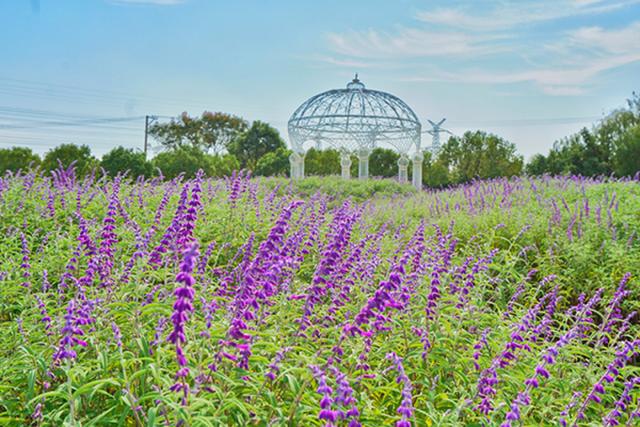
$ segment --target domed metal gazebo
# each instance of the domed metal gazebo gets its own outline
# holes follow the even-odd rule
[[[291,178],[298,179],[304,177],[304,157],[307,149],[311,146],[319,147],[326,146],[339,150],[341,154],[342,178],[350,179],[351,153],[357,154],[359,161],[359,179],[368,179],[368,165],[370,152],[376,147],[393,148],[401,155],[398,161],[400,182],[406,182],[408,178],[409,155],[413,156],[413,184],[420,189],[422,182],[422,163],[423,157],[420,149],[421,139],[421,123],[411,108],[399,98],[386,92],[367,89],[356,74],[355,78],[343,89],[330,90],[319,94],[305,101],[293,114],[288,123],[288,131],[293,153],[290,157],[291,169]]]

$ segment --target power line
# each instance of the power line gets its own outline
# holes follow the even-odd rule
[[[0,113],[11,114],[11,115],[28,117],[45,118],[81,119],[95,119],[104,118],[104,116],[100,116],[83,114],[64,113],[56,111],[40,110],[39,109],[27,108],[14,107],[0,106]]]
[[[53,83],[43,83],[19,79],[5,78],[0,77],[0,82],[5,81],[10,83],[9,87],[13,86],[17,89],[30,90],[35,92],[42,91],[49,93],[53,93],[58,92],[63,94],[67,91],[67,95],[96,98],[109,99],[107,98],[115,99],[130,98],[147,99],[155,101],[184,104],[187,101],[183,99],[176,99],[145,95],[133,94],[116,91],[111,91],[96,89],[81,88],[76,86],[64,85]]]
[[[450,126],[461,127],[484,126],[503,126],[507,127],[516,126],[541,126],[561,124],[568,124],[592,122],[602,119],[600,116],[586,116],[582,117],[570,117],[548,118],[511,119],[480,121],[462,121],[450,120]]]
[[[133,94],[124,92],[82,88],[74,86],[51,83],[44,83],[4,77],[0,77],[0,93],[30,98],[46,98],[78,103],[86,103],[116,106],[122,107],[123,103],[132,102],[143,102],[152,103],[155,107],[162,106],[174,109],[183,108],[187,106],[195,107],[205,110],[209,110],[208,101],[188,99],[178,99],[149,95]],[[234,107],[227,106],[226,109],[238,109],[238,105]]]
[[[0,140],[0,144],[9,145],[14,145],[16,140],[30,141],[34,144],[47,146],[51,146],[51,143],[66,143],[75,142],[76,137],[70,136],[40,137],[24,135],[8,135],[0,134],[0,138],[6,138],[7,140]],[[83,137],[79,143],[83,143],[90,142],[92,146],[112,147],[114,146],[113,141],[101,139],[96,140],[95,137]]]
[[[127,123],[132,123],[141,119],[143,116],[112,117],[72,114],[28,108],[0,106],[0,120],[5,122],[0,124],[0,129],[25,130],[36,132],[40,131],[44,128],[49,129],[48,132],[56,128],[63,127],[67,133],[81,130],[92,131],[102,130],[122,132],[132,132],[139,131],[140,127],[127,125]]]
[[[36,126],[34,127],[28,126],[23,122],[15,122],[4,128],[0,126],[0,130],[4,130],[13,131],[19,133],[44,134],[49,135],[60,134],[93,133],[107,136],[113,133],[118,134],[127,133],[134,134],[132,133],[141,134],[141,127],[122,126],[117,124],[93,124],[89,126],[80,125],[58,126]]]
[[[90,119],[81,119],[73,121],[36,121],[29,125],[7,125],[0,124],[0,129],[26,129],[28,130],[36,128],[49,127],[88,126],[95,126],[103,124],[137,121],[145,118],[145,116],[140,116],[136,117],[110,117]]]

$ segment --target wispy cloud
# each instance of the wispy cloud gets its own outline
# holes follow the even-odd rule
[[[355,59],[338,57],[330,55],[316,55],[304,57],[317,62],[341,67],[352,68],[364,69],[369,68],[379,68],[383,66],[381,63],[377,62],[368,61],[364,61],[359,59]]]
[[[585,89],[600,74],[626,65],[640,61],[640,22],[636,22],[624,28],[615,30],[608,30],[598,27],[586,27],[570,32],[564,47],[580,47],[586,52],[591,52],[573,58],[568,63],[558,64],[553,64],[543,67],[511,72],[499,72],[476,69],[470,71],[456,72],[443,72],[436,75],[409,77],[403,80],[414,81],[442,81],[462,83],[507,84],[530,82],[535,84],[542,89],[544,93],[552,95],[579,95],[585,93]],[[593,54],[594,49],[598,51],[597,55]]]
[[[640,0],[526,0],[517,2],[503,1],[489,1],[490,6],[476,10],[464,10],[460,8],[442,8],[431,11],[419,12],[416,17],[425,27],[398,26],[395,31],[383,31],[372,29],[358,31],[353,30],[342,33],[329,33],[327,37],[330,49],[335,53],[345,56],[371,59],[392,58],[447,57],[476,57],[491,54],[522,50],[512,42],[517,38],[523,28],[542,22],[577,15],[600,14],[635,4],[640,4]],[[599,34],[576,33],[573,38],[599,37]],[[622,33],[618,37],[622,39],[630,35]]]
[[[500,45],[500,41],[505,39],[505,36],[498,35],[482,36],[472,35],[457,31],[433,31],[403,27],[396,34],[372,30],[361,32],[353,31],[342,34],[331,33],[327,36],[332,50],[343,55],[364,58],[432,57],[445,56],[475,56],[504,51],[505,47]]]
[[[564,44],[566,49],[580,49],[607,54],[626,54],[640,52],[640,20],[626,27],[618,29],[607,29],[597,26],[585,27],[569,32],[568,40]]]
[[[488,8],[473,11],[451,8],[419,13],[417,17],[422,26],[409,27],[402,26],[393,31],[370,30],[328,34],[329,47],[334,54],[321,59],[332,65],[349,66],[364,61],[371,66],[383,61],[406,65],[405,70],[413,70],[405,80],[416,81],[438,81],[492,84],[532,83],[546,94],[567,96],[584,94],[602,73],[640,61],[640,21],[616,28],[606,28],[599,26],[587,26],[566,30],[556,30],[552,35],[555,42],[545,43],[538,40],[550,39],[549,33],[542,34],[535,27],[536,23],[580,15],[597,15],[638,4],[640,0],[527,0],[517,2],[493,1]]]
[[[425,23],[475,32],[486,32],[507,30],[554,20],[581,15],[595,15],[613,11],[635,4],[640,4],[640,0],[623,0],[613,1],[591,0],[537,0],[535,1],[500,2],[494,3],[493,7],[488,7],[485,12],[471,11],[464,8],[441,8],[430,11],[422,11],[417,14],[417,19]]]

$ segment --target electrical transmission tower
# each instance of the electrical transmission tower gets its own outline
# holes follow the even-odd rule
[[[446,118],[444,118],[437,123],[436,123],[428,119],[427,121],[432,125],[432,129],[427,131],[432,137],[432,142],[431,151],[435,153],[439,152],[440,146],[440,133],[447,133],[453,135],[449,130],[442,128],[442,124],[445,122]]]

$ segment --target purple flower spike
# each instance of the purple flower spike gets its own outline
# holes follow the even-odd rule
[[[512,421],[520,420],[520,408],[524,407],[530,404],[531,400],[530,394],[531,390],[540,386],[539,377],[548,378],[550,375],[546,367],[547,364],[551,364],[555,362],[555,358],[559,353],[559,349],[565,346],[573,340],[583,336],[584,332],[591,326],[591,312],[594,306],[600,301],[603,289],[599,289],[593,297],[585,304],[582,299],[577,306],[571,307],[570,312],[576,312],[575,322],[569,330],[563,335],[552,345],[545,350],[542,357],[543,361],[539,363],[536,367],[534,375],[526,380],[524,390],[519,393],[510,406],[510,410],[505,417],[505,422],[509,423]],[[592,394],[596,399],[600,399],[598,395]],[[566,421],[563,416],[560,422]]]
[[[184,251],[183,255],[183,259],[180,265],[180,270],[176,277],[176,281],[182,284],[175,290],[174,295],[177,297],[173,307],[174,310],[171,319],[174,328],[166,340],[175,345],[177,362],[180,368],[176,374],[176,383],[171,389],[175,391],[183,391],[183,404],[185,406],[189,388],[185,381],[189,371],[186,358],[182,346],[186,341],[184,326],[193,310],[192,304],[195,292],[193,288],[195,280],[192,276],[199,255],[197,241]]]
[[[414,410],[412,400],[412,384],[405,372],[402,359],[393,352],[386,355],[387,359],[392,361],[398,374],[396,382],[403,385],[401,405],[398,407],[397,412],[401,415],[401,419],[396,424],[396,426],[411,426],[410,420],[413,416]]]
[[[84,335],[84,332],[78,326],[84,323],[82,318],[78,316],[74,300],[73,299],[68,302],[67,311],[64,317],[65,322],[61,331],[62,336],[57,349],[53,356],[54,363],[58,363],[64,360],[72,360],[76,358],[77,354],[73,348],[76,346],[87,347],[87,342],[77,337]]]

